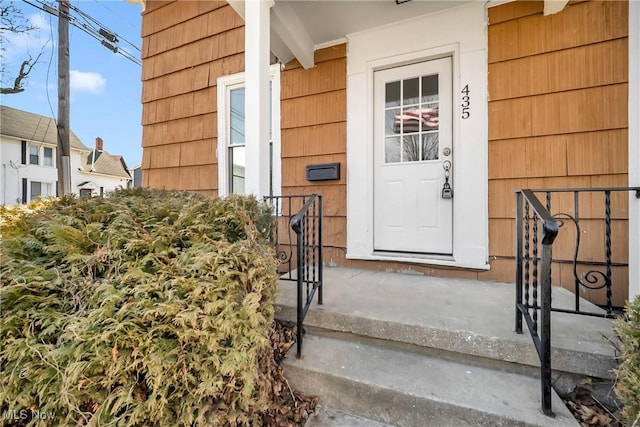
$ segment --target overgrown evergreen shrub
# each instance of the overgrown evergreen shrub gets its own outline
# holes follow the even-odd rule
[[[14,216],[3,210],[0,305],[0,408],[6,416],[27,410],[31,425],[102,425],[133,426],[256,425],[267,406],[271,385],[263,367],[272,322],[277,263],[273,249],[266,242],[272,226],[270,211],[252,198],[236,197],[213,199],[187,193],[138,189],[117,192],[106,198],[80,200],[68,197],[39,205],[37,209]],[[52,421],[30,417],[37,414],[56,413]]]
[[[632,426],[640,426],[640,296],[637,296],[635,299],[627,304],[624,317],[617,319],[615,323],[615,328],[620,338],[622,351],[621,362],[617,369],[617,375],[616,392],[624,404],[628,416],[627,425]]]

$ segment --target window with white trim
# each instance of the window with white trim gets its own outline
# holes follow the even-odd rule
[[[243,72],[234,75],[219,77],[218,82],[218,145],[219,195],[223,196],[231,194],[245,194],[245,186],[247,157],[254,154],[248,152],[245,143],[245,120],[251,120],[251,116],[245,110],[245,77]],[[280,68],[277,64],[270,67],[270,91],[271,107],[269,113],[269,156],[270,162],[269,185],[269,195],[279,195],[281,191],[280,121]]]
[[[34,165],[39,165],[39,155],[40,147],[36,145],[29,145],[29,164]]]
[[[44,147],[43,150],[43,166],[53,166],[53,149],[48,147]]]
[[[30,181],[30,202],[40,197],[47,197],[53,195],[53,183],[49,182]]]

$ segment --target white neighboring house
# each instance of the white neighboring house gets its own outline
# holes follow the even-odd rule
[[[0,163],[2,167],[0,174],[0,203],[7,205],[26,203],[40,196],[51,196],[56,194],[57,173],[56,164],[57,129],[54,119],[5,106],[0,106]],[[111,156],[100,148],[93,150],[85,146],[75,134],[70,132],[71,174],[73,193],[87,195],[100,195],[121,187],[125,189],[130,178],[122,156]]]
[[[83,152],[78,167],[71,158],[72,176],[72,182],[75,187],[77,193],[81,196],[103,196],[112,191],[118,188],[128,188],[131,177],[128,171],[128,168],[122,156],[118,155],[112,155],[105,151],[103,147],[103,140],[97,136],[94,149],[87,152]]]

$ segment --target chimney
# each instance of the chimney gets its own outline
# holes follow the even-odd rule
[[[103,151],[103,142],[102,138],[98,137],[96,137],[95,144],[95,149],[99,151]]]

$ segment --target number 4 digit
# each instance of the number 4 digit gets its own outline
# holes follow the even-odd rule
[[[461,92],[468,96],[469,92],[469,90],[468,85],[465,85]]]

